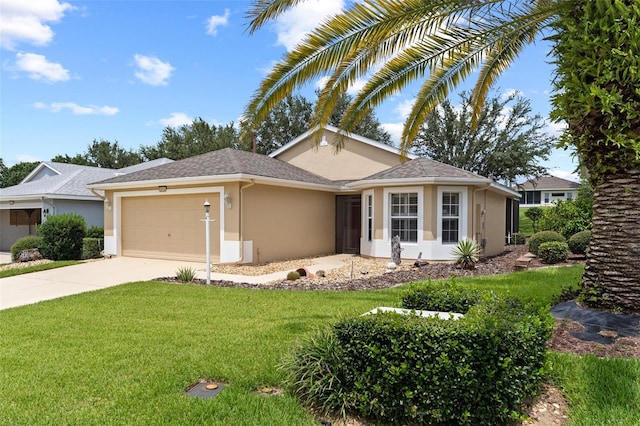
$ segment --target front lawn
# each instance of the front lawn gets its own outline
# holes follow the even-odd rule
[[[45,424],[99,425],[106,424],[177,424],[308,425],[316,423],[290,395],[267,396],[254,392],[262,386],[277,386],[283,375],[276,367],[282,354],[289,350],[300,336],[346,315],[357,315],[378,306],[397,306],[407,286],[379,291],[341,292],[251,290],[149,282],[138,282],[27,306],[0,311],[0,424],[24,425]],[[571,417],[575,424],[590,424],[591,419],[613,418],[613,424],[634,424],[640,409],[640,360],[610,361],[592,358],[587,369],[582,357],[558,355],[552,357],[554,381],[566,390],[573,407]],[[545,304],[566,285],[577,282],[581,274],[581,266],[522,272],[503,276],[457,279],[466,285]],[[227,383],[225,389],[214,399],[188,398],[184,392],[202,377]],[[610,387],[618,388],[616,404],[601,403],[612,391]],[[594,404],[594,396],[601,393],[603,397]],[[628,374],[620,375],[621,362]],[[615,374],[615,380],[605,380]]]

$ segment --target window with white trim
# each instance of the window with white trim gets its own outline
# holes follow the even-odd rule
[[[460,193],[456,192],[442,192],[442,202],[441,206],[442,220],[441,227],[442,225],[442,243],[447,244],[458,243],[459,239],[460,219]]]
[[[390,222],[391,238],[397,235],[400,237],[400,241],[405,242],[417,242],[418,232],[418,194],[414,192],[409,192],[405,193],[390,193]]]
[[[373,195],[366,195],[366,231],[367,241],[372,241],[373,237]]]

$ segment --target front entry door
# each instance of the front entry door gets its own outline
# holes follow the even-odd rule
[[[336,253],[360,254],[361,223],[361,195],[340,195],[336,197]]]

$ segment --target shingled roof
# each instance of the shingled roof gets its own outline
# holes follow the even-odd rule
[[[464,179],[474,179],[488,181],[489,179],[471,172],[433,160],[425,158],[417,158],[377,173],[361,180],[364,181],[398,179],[427,179],[431,178]]]
[[[576,189],[580,187],[580,184],[572,181],[553,176],[543,176],[536,179],[532,179],[522,184],[518,189],[521,190],[559,190]]]
[[[336,186],[335,182],[285,162],[260,154],[228,148],[224,148],[171,163],[117,177],[95,182],[91,186],[133,182],[160,181],[184,178],[235,176],[241,175],[283,180],[317,185]]]

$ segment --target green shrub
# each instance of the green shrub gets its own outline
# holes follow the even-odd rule
[[[591,230],[586,230],[577,233],[570,237],[568,241],[568,246],[572,254],[586,254],[590,242],[591,236]]]
[[[554,264],[562,262],[566,260],[568,256],[569,252],[569,245],[565,242],[553,241],[541,243],[538,249],[538,256],[543,263]]]
[[[546,341],[550,336],[551,324],[547,314],[514,315],[489,315],[481,311],[457,321],[385,314],[355,318],[338,323],[335,327],[338,340],[344,352],[344,365],[350,381],[353,408],[365,417],[384,423],[399,424],[431,424],[488,425],[509,424],[519,417],[522,404],[536,393],[545,371]],[[498,307],[490,311],[501,311]]]
[[[455,281],[448,282],[426,283],[404,295],[402,301],[402,307],[407,309],[424,310],[447,312],[466,313],[470,307],[476,304],[480,301],[480,292],[466,289],[455,284]]]
[[[287,280],[289,280],[294,281],[299,279],[300,277],[300,273],[296,271],[292,271],[287,274]]]
[[[181,282],[192,282],[195,278],[197,272],[194,268],[190,267],[179,267],[176,273],[176,278]]]
[[[511,244],[522,245],[524,245],[526,242],[526,238],[525,234],[521,233],[515,233],[513,234],[512,235]]]
[[[474,269],[477,262],[482,251],[480,246],[474,241],[469,239],[463,239],[458,242],[456,247],[452,251],[452,255],[455,256],[456,264],[460,266],[465,269]]]
[[[92,226],[88,228],[86,233],[86,237],[91,238],[97,238],[104,239],[104,231],[103,227],[96,226]]]
[[[101,253],[104,247],[104,242],[103,238],[85,237],[87,238],[83,238],[82,255],[82,259],[93,259],[101,257]]]
[[[86,232],[86,224],[83,217],[74,213],[66,213],[64,214],[48,216],[46,221],[40,225],[38,233],[42,239],[41,251],[44,257],[53,260],[77,260],[82,258],[83,239]]]
[[[12,261],[15,262],[20,252],[24,250],[32,249],[36,248],[40,248],[42,242],[40,237],[34,235],[30,235],[18,239],[10,248],[11,258]]]
[[[338,413],[344,417],[347,409],[350,405],[350,386],[344,363],[344,355],[335,334],[331,328],[324,328],[302,338],[296,348],[283,356],[278,368],[286,374],[282,385],[287,391],[298,396],[303,404],[318,411],[323,414]]]
[[[591,228],[591,211],[586,208],[583,208],[581,202],[572,200],[558,200],[554,206],[544,209],[544,213],[540,219],[538,228],[541,230],[552,230],[558,232],[567,239],[572,235],[576,233]]]
[[[553,231],[542,231],[532,235],[529,239],[529,252],[535,255],[538,255],[538,249],[541,244],[547,242],[553,241],[566,242],[565,238],[557,232]]]

